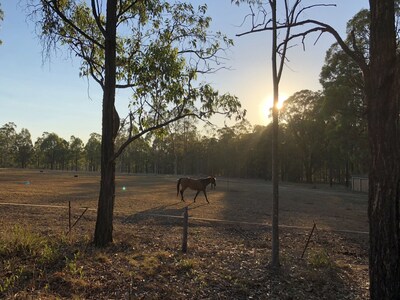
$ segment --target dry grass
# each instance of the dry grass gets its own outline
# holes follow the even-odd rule
[[[269,227],[264,225],[270,222],[271,202],[271,183],[254,180],[217,180],[217,190],[208,190],[209,206],[202,195],[193,203],[194,192],[185,191],[185,204],[176,197],[176,176],[117,176],[117,187],[114,222],[114,244],[104,249],[96,249],[90,243],[94,230],[99,181],[98,174],[79,173],[26,171],[1,169],[0,174],[0,203],[11,203],[0,207],[0,297],[11,299],[251,299],[368,299],[367,235],[343,231],[367,231],[367,195],[349,192],[339,188],[331,189],[321,186],[316,189],[306,186],[283,184],[280,191],[280,222],[297,228],[282,227],[281,232],[281,267],[279,271],[269,268],[271,239]],[[181,254],[182,214],[184,206],[189,206],[190,218],[188,254]],[[80,215],[83,207],[90,207],[68,236],[68,201],[71,201],[74,220]],[[309,231],[315,220],[317,227],[304,259],[300,259]],[[9,204],[29,204],[38,206],[18,206]],[[235,222],[209,221],[211,219],[226,220]],[[158,215],[177,216],[166,218]]]

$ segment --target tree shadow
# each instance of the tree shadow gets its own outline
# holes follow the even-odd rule
[[[124,223],[139,223],[151,219],[153,223],[160,225],[171,225],[173,224],[181,226],[183,219],[183,215],[186,207],[188,210],[190,219],[190,212],[192,211],[208,205],[207,203],[200,203],[192,202],[190,203],[186,202],[181,201],[173,203],[166,205],[161,205],[144,210],[136,212],[126,217],[122,217]]]

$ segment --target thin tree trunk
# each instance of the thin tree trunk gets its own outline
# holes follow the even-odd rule
[[[114,154],[114,140],[115,136],[114,119],[115,88],[116,82],[116,24],[117,20],[116,13],[116,8],[117,4],[116,0],[107,0],[105,48],[105,82],[103,90],[102,134],[101,155],[101,174],[100,191],[98,204],[97,217],[94,239],[94,244],[99,247],[105,246],[113,241],[112,235],[113,231],[113,214],[115,194],[115,162],[113,158]]]
[[[400,153],[399,140],[399,90],[400,86],[398,64],[396,52],[396,41],[394,11],[394,1],[370,0],[371,15],[370,54],[370,71],[365,75],[368,116],[369,142],[371,154],[371,165],[369,175],[369,205],[368,212],[370,228],[370,252],[369,256],[370,276],[370,293],[371,299],[399,299],[400,295],[400,233],[399,224]]]
[[[272,17],[273,26],[274,28],[272,33],[273,37],[272,50],[273,88],[274,99],[273,108],[273,126],[272,149],[272,173],[273,195],[272,222],[272,267],[279,267],[280,264],[279,259],[279,178],[278,165],[279,167],[278,158],[278,131],[279,133],[278,114],[279,84],[277,66],[277,32],[276,25],[277,27],[276,10],[276,1],[271,1]]]

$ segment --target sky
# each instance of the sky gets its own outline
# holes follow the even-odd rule
[[[45,132],[52,132],[69,141],[71,136],[79,137],[86,143],[91,133],[101,133],[101,125],[102,93],[100,87],[94,81],[79,77],[80,62],[69,54],[66,48],[61,47],[47,60],[43,59],[42,45],[35,32],[35,26],[28,18],[22,5],[25,1],[13,0],[0,0],[1,7],[4,12],[4,20],[0,24],[0,39],[4,42],[0,47],[0,126],[13,121],[17,126],[17,133],[24,127],[30,131],[33,142]],[[208,13],[213,20],[210,30],[222,32],[234,40],[234,45],[227,53],[226,69],[204,78],[222,93],[229,93],[238,97],[247,113],[247,118],[252,125],[265,125],[269,122],[268,115],[268,106],[272,105],[271,33],[263,32],[239,37],[235,35],[250,30],[250,24],[242,22],[250,11],[248,5],[244,4],[238,6],[231,4],[231,0],[192,0],[193,5],[207,3]],[[326,52],[334,40],[329,34],[323,34],[315,45],[316,36],[307,39],[305,52],[300,42],[288,52],[288,59],[280,84],[280,95],[285,98],[302,89],[320,90],[319,74],[323,65]],[[362,8],[368,8],[368,0],[356,0],[318,1],[304,0],[304,5],[319,3],[336,3],[336,7],[325,7],[308,11],[306,17],[320,20],[332,26],[344,37],[347,21]],[[117,93],[116,106],[121,117],[128,112],[129,95]],[[223,127],[224,119],[212,119],[215,124]]]

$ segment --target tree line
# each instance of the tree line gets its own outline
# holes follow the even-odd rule
[[[280,114],[280,176],[282,181],[303,182],[319,182],[348,184],[351,175],[368,173],[368,152],[366,130],[366,121],[362,114],[363,108],[362,94],[356,93],[346,87],[330,86],[332,82],[324,81],[327,65],[325,65],[320,77],[326,88],[322,91],[303,90],[295,93],[286,100]],[[186,118],[157,131],[147,134],[129,145],[116,161],[116,172],[129,173],[178,174],[195,175],[212,175],[230,177],[255,178],[271,179],[272,173],[271,153],[272,149],[272,124],[265,126],[257,125],[253,126],[245,119],[232,126],[201,128],[194,118]],[[28,129],[23,128],[17,133],[17,126],[10,122],[0,127],[0,167],[40,168],[59,170],[90,171],[99,171],[101,162],[101,136],[93,132],[85,144],[79,137],[71,136],[69,142],[54,133],[45,132],[33,143]],[[121,130],[116,139],[116,145],[123,143],[129,133],[125,130]]]

